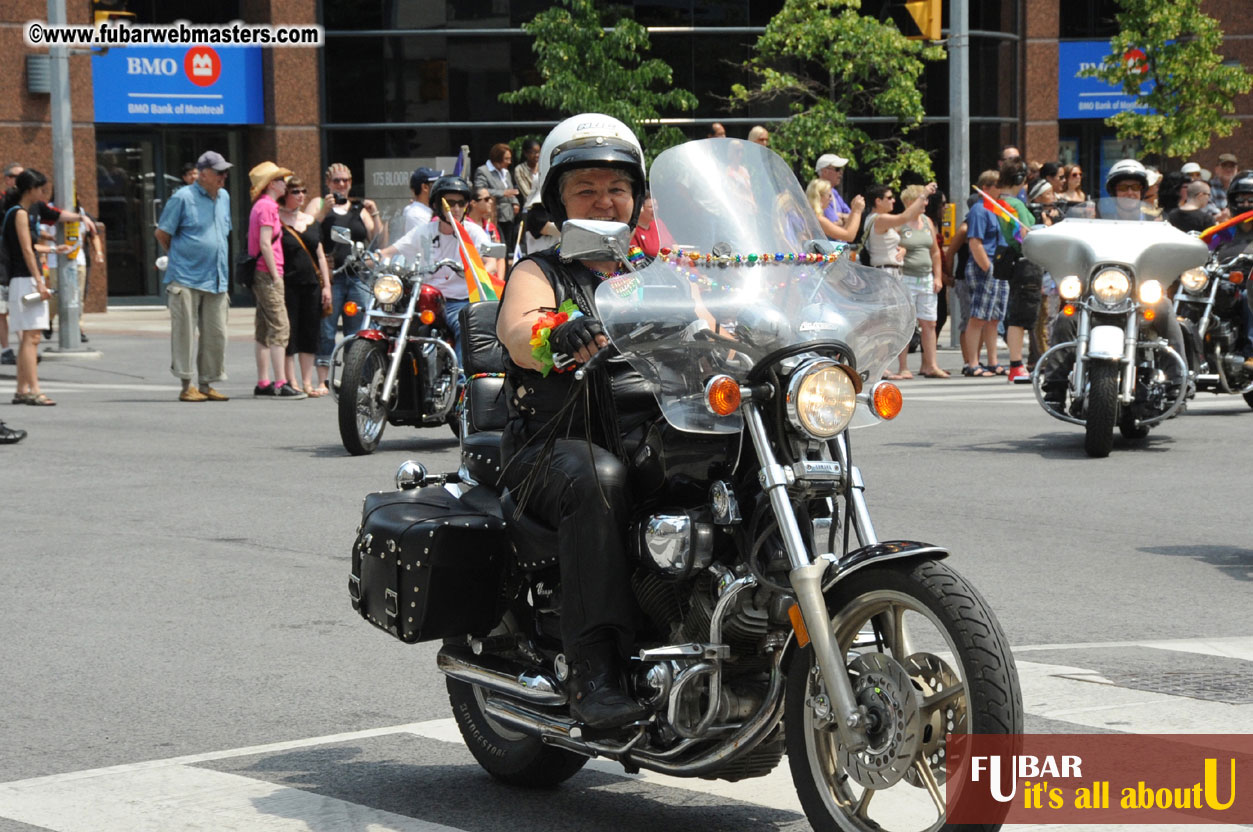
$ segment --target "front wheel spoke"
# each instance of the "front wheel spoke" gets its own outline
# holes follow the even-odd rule
[[[921,707],[922,712],[928,715],[935,710],[949,703],[962,697],[965,693],[965,685],[955,685],[951,687],[943,689],[926,697],[922,700]]]
[[[945,811],[944,797],[939,785],[925,759],[918,758],[914,761],[913,766],[918,776],[931,798],[940,817],[944,817]]]
[[[872,789],[866,788],[863,792],[854,810],[854,815],[865,820],[869,820],[868,811],[868,807],[876,792]]]

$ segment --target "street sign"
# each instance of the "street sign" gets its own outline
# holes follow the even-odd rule
[[[265,121],[263,76],[261,47],[216,47],[197,45],[189,47],[133,47],[111,48],[104,53],[92,55],[95,122],[100,123],[189,124],[259,124]]]
[[[1148,108],[1136,107],[1136,97],[1125,94],[1120,87],[1110,85],[1099,79],[1077,77],[1079,72],[1086,68],[1099,66],[1112,51],[1110,41],[1061,41],[1058,46],[1058,119],[1102,119],[1130,109],[1141,114],[1149,112]],[[1133,49],[1125,55],[1125,60],[1140,64],[1146,59],[1142,50]],[[1146,82],[1141,88],[1142,95],[1152,89],[1152,82]]]

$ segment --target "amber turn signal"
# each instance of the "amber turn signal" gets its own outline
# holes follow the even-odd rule
[[[1068,317],[1074,315],[1076,311],[1076,307],[1072,304],[1066,304],[1062,309],[1062,314]]]
[[[721,416],[727,416],[738,410],[741,404],[741,394],[738,382],[729,376],[719,375],[710,379],[706,386],[707,405],[714,414]]]
[[[872,404],[876,415],[885,420],[894,419],[901,411],[903,403],[902,393],[896,385],[886,382],[881,382],[873,388]]]
[[[1150,322],[1154,320],[1156,316],[1155,310],[1151,308],[1146,308],[1143,313],[1146,321]]]
[[[1238,285],[1244,282],[1245,278],[1244,272],[1234,271],[1229,273],[1229,281],[1233,284]]]
[[[802,648],[808,645],[810,639],[799,604],[793,603],[788,610],[789,617],[796,635],[797,646]]]
[[[433,310],[425,309],[420,312],[419,317],[422,324],[429,325],[433,323],[435,319],[435,314]]]
[[[352,317],[358,314],[359,307],[354,301],[349,301],[344,304],[343,311],[345,316]]]

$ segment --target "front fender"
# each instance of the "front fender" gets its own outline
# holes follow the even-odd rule
[[[834,585],[852,573],[872,564],[888,561],[899,561],[903,563],[912,560],[940,560],[948,557],[949,551],[945,548],[918,541],[896,540],[882,542],[858,548],[848,553],[834,564],[835,578],[824,580],[824,585]],[[785,654],[783,661],[785,672],[789,668],[798,646],[794,630],[789,636],[784,648]]]

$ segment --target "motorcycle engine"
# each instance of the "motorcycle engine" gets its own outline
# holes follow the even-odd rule
[[[633,535],[636,556],[645,567],[658,574],[673,578],[685,579],[708,567],[712,561],[714,533],[714,526],[706,511],[686,509],[675,509],[653,515],[637,523]]]

